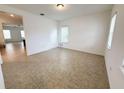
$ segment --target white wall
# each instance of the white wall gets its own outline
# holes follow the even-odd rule
[[[82,16],[77,17],[63,21],[61,22],[61,26],[69,26],[69,42],[63,45],[65,46],[62,47],[67,48],[73,49],[77,50],[91,53],[102,55],[104,55],[105,51],[105,47],[107,39],[108,30],[108,26],[110,21],[110,11],[107,11],[105,12],[93,14]]]
[[[57,42],[57,25],[56,21],[55,21],[48,19],[45,18],[40,16],[32,15],[26,15],[24,18],[24,29],[26,34],[27,46],[28,54],[32,54],[44,51],[52,48],[57,47],[58,43]]]
[[[3,76],[1,65],[0,63],[0,89],[4,89],[5,88]]]
[[[1,65],[3,63],[1,57],[1,53],[0,56],[0,89],[4,89],[5,88],[3,76]]]
[[[123,75],[120,69],[120,65],[121,67],[122,62],[124,59],[124,5],[115,5],[113,9],[112,16],[116,11],[118,12],[117,16],[117,20],[115,26],[115,31],[113,36],[112,47],[110,50],[106,49],[106,53],[105,57],[107,69],[110,83],[110,87],[113,88],[124,88],[124,73]]]
[[[26,36],[26,44],[27,54],[29,55],[44,51],[52,48],[57,47],[57,26],[56,21],[49,19],[39,15],[35,15],[31,13],[20,10],[10,7],[4,5],[0,5],[0,10],[3,11],[14,13],[19,15],[23,17],[23,21],[25,34]]]

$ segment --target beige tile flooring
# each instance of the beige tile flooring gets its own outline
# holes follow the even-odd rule
[[[23,45],[20,43],[16,43],[12,44],[8,44],[6,48],[7,49],[2,49],[2,55],[4,62],[4,64],[2,65],[4,77],[5,79],[5,84],[6,88],[32,88],[58,88],[78,89],[88,88],[109,88],[109,85],[107,77],[105,65],[104,58],[103,56],[96,55],[78,51],[60,48],[57,48],[49,50],[45,52],[40,53],[30,56],[26,56]]]

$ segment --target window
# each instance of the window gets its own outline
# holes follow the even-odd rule
[[[64,43],[68,42],[68,38],[69,34],[68,28],[69,27],[65,26],[61,28],[61,42]]]
[[[7,39],[11,39],[11,37],[10,30],[3,30],[4,38]]]
[[[21,37],[24,38],[25,38],[25,34],[23,30],[21,30]]]
[[[112,42],[114,30],[116,20],[117,14],[115,14],[112,18],[111,20],[110,29],[108,40],[108,43],[107,48],[110,49],[111,49]]]

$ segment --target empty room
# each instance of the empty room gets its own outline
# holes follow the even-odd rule
[[[124,5],[114,4],[1,4],[0,7],[0,88],[3,89],[101,89],[124,88],[124,42],[123,44],[124,38],[124,25],[123,27],[124,21],[123,22],[124,14]]]

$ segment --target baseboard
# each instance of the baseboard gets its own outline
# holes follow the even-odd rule
[[[59,46],[55,46],[53,47],[44,49],[40,51],[32,53],[27,53],[27,56],[29,56],[33,55],[47,51],[58,47]]]
[[[59,47],[62,48],[73,50],[81,52],[83,52],[96,55],[103,56],[105,56],[103,54],[95,53],[94,52],[82,51],[77,49],[65,47]]]

